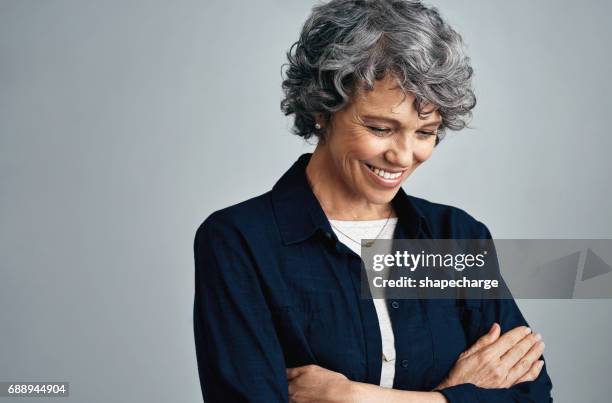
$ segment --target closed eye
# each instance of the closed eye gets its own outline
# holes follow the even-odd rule
[[[419,131],[417,132],[420,138],[427,138],[431,136],[437,136],[437,132],[423,131]]]
[[[379,136],[388,134],[391,130],[387,128],[383,128],[377,127],[367,126],[368,129],[374,133],[374,134]]]
[[[381,137],[386,136],[390,133],[392,132],[392,130],[387,128],[376,127],[370,126],[366,126],[368,129],[376,135]],[[433,131],[417,131],[417,136],[422,139],[428,138],[431,136],[437,136],[437,132]]]

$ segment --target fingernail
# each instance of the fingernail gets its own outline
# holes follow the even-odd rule
[[[528,334],[531,333],[531,328],[527,327],[525,331],[527,335]]]
[[[542,335],[540,333],[536,333],[535,336],[534,335],[536,341],[538,341],[542,339]]]
[[[541,343],[542,348],[545,348],[545,344],[546,343],[542,342]]]

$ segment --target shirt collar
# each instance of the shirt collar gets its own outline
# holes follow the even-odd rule
[[[306,167],[313,153],[303,153],[273,186],[271,193],[274,212],[282,239],[285,245],[305,240],[318,231],[328,234],[335,238],[330,224],[318,200],[311,189],[306,176]],[[422,211],[413,202],[401,186],[391,202],[398,216],[398,229],[396,233],[397,238],[417,238],[420,230],[430,231]]]

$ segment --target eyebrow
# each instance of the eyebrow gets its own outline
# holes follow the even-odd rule
[[[361,118],[364,119],[380,120],[400,126],[401,126],[401,122],[393,118],[384,116],[369,115],[365,114],[367,115],[361,115]],[[439,125],[441,123],[441,119],[436,120],[423,125],[423,127],[427,127]]]

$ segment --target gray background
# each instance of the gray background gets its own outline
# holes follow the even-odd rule
[[[0,380],[63,380],[71,382],[71,402],[193,402],[201,400],[192,334],[193,270],[193,236],[198,225],[210,212],[267,191],[300,153],[314,148],[289,133],[290,121],[280,113],[280,67],[313,3],[309,1],[166,1],[0,0],[0,327]],[[612,140],[606,123],[610,109],[609,51],[611,3],[606,1],[439,1],[435,3],[464,37],[473,60],[478,104],[471,129],[450,136],[404,186],[408,193],[462,208],[487,224],[495,238],[612,238],[612,213],[609,202]],[[610,300],[518,301],[533,329],[543,333],[556,402],[608,402],[612,387]]]

